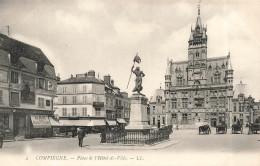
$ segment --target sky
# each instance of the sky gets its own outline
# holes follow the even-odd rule
[[[132,75],[128,89],[126,89],[129,78],[134,56],[138,53],[142,60],[140,67],[145,74],[143,81],[143,93],[149,98],[160,86],[164,89],[164,77],[166,70],[167,58],[177,61],[188,59],[188,42],[191,27],[196,24],[198,0],[188,0],[184,1],[170,0],[86,0],[29,0],[25,1],[21,0],[0,0],[0,33],[7,34],[7,26],[10,26],[10,37],[41,48],[44,53],[55,67],[56,74],[60,74],[62,80],[74,75],[92,70],[96,70],[96,75],[103,79],[103,76],[109,74],[121,90],[128,92],[131,96],[134,85],[134,76]],[[200,4],[202,24],[207,25],[208,45],[208,57],[227,56],[230,50],[232,64],[234,71],[234,86],[241,81],[248,85],[249,93],[258,101],[260,97],[260,20],[260,13],[259,9],[260,1],[256,0],[249,0],[245,2],[241,0],[202,0]]]

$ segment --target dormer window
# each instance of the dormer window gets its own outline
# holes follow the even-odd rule
[[[12,54],[10,57],[10,61],[12,65],[18,66],[19,56]]]
[[[42,62],[37,62],[36,65],[38,73],[39,72],[43,72],[44,68],[44,63]]]

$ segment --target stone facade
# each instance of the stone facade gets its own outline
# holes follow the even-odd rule
[[[149,120],[149,124],[154,128],[159,128],[169,125],[166,123],[170,121],[170,119],[167,120],[166,118],[171,117],[168,115],[167,117],[166,106],[165,108],[166,104],[165,98],[164,91],[163,89],[157,89],[154,94],[150,99],[149,103],[150,109],[148,120]]]
[[[207,51],[207,27],[203,27],[202,24],[199,9],[198,10],[198,14],[195,29],[191,29],[191,33],[188,42],[188,60],[175,62],[172,60],[167,60],[167,68],[165,78],[165,88],[166,112],[169,112],[171,117],[167,118],[170,124],[177,124],[181,126],[194,126],[200,122],[207,121],[211,126],[215,126],[222,122],[230,125],[231,112],[230,107],[232,102],[233,92],[233,70],[231,65],[230,52],[227,56],[212,58],[208,58]]]
[[[58,93],[57,91],[58,101],[56,106],[57,108],[57,112],[60,120],[76,120],[74,119],[83,120],[103,120],[104,122],[105,116],[105,110],[104,106],[105,98],[105,87],[103,82],[95,77],[94,71],[90,71],[85,74],[79,74],[75,77],[71,76],[71,78],[64,80],[58,82]],[[77,126],[76,122],[74,126]]]
[[[28,138],[32,137],[51,136],[51,126],[49,118],[53,118],[53,102],[56,92],[56,77],[54,67],[44,54],[39,48],[32,46],[4,35],[0,33],[0,130],[3,130],[7,139],[16,137],[24,137]]]
[[[239,122],[246,126],[250,123],[256,122],[256,120],[260,120],[259,117],[260,117],[259,110],[259,103],[258,103],[254,101],[255,99],[251,97],[248,93],[248,91],[247,84],[243,84],[241,80],[240,84],[237,84],[234,92],[234,96],[233,96],[231,109],[232,111],[232,118],[231,120],[232,124]]]

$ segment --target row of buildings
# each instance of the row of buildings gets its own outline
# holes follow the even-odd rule
[[[92,126],[98,130],[103,126],[123,126],[129,121],[130,113],[130,100],[126,92],[120,92],[120,89],[114,85],[114,82],[109,75],[105,76],[103,80],[96,78],[94,70],[83,74],[78,74],[74,77],[63,80],[56,76],[54,66],[41,50],[41,49],[14,39],[0,33],[0,129],[6,135],[6,139],[11,139],[18,136],[27,138],[36,137],[47,137],[53,135],[53,127],[62,128],[67,131],[79,126]]]
[[[110,75],[106,75],[103,80],[96,78],[95,71],[91,70],[87,72],[82,74],[77,74],[74,78],[72,74],[70,78],[61,81],[59,77],[57,83],[58,87],[54,110],[56,115],[59,119],[59,123],[56,124],[57,127],[63,126],[63,130],[68,131],[75,131],[75,127],[83,126],[82,127],[92,126],[93,129],[99,131],[103,128],[115,127],[116,126],[123,127],[129,122],[130,112],[130,98],[128,98],[128,93],[124,92],[120,92],[120,88],[116,87]]]
[[[229,126],[237,122],[238,120],[244,124],[255,122],[256,119],[259,119],[259,115],[260,107],[259,102],[255,102],[253,98],[249,95],[245,84],[239,83],[233,91],[233,73],[234,71],[231,64],[231,57],[230,52],[227,56],[208,58],[207,51],[207,43],[208,39],[207,32],[207,27],[202,26],[200,14],[200,8],[198,8],[198,15],[194,29],[191,27],[190,37],[188,41],[188,60],[175,62],[171,60],[167,60],[167,65],[165,77],[165,89],[157,89],[150,101],[150,114],[149,123],[154,126],[159,127],[163,125],[175,124],[181,126],[194,127],[201,122],[207,121],[213,127],[222,123],[225,123]]]

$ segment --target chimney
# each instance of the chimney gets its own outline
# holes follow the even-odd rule
[[[56,79],[58,82],[61,80],[60,75],[59,73],[58,76],[57,75]]]
[[[89,72],[88,70],[88,76],[96,78],[95,77],[95,71],[94,70],[90,70]]]
[[[110,75],[106,75],[105,77],[104,75],[104,81],[106,85],[110,86],[110,82],[111,76]]]
[[[114,80],[111,80],[111,85],[114,86]]]

